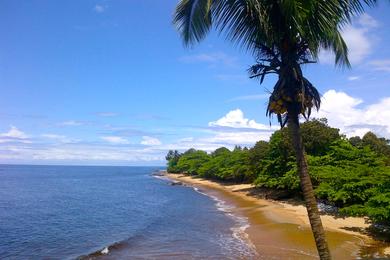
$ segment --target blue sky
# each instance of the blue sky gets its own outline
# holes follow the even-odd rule
[[[278,125],[274,121],[271,128],[265,113],[267,90],[271,90],[274,82],[271,77],[262,85],[247,78],[246,69],[255,62],[249,55],[225,40],[223,36],[212,33],[200,44],[189,49],[184,47],[171,22],[176,0],[56,1],[21,1],[3,0],[0,9],[0,91],[0,163],[115,165],[163,165],[166,152],[170,149],[184,150],[193,147],[209,151],[221,146],[232,147],[236,145],[252,146],[258,139],[267,140]],[[331,55],[324,52],[321,56],[320,64],[307,66],[304,71],[324,96],[322,110],[314,116],[328,117],[330,125],[337,127],[348,136],[361,135],[370,130],[390,139],[390,50],[388,43],[390,39],[390,5],[384,2],[354,21],[352,25],[345,28],[343,34],[349,46],[352,69],[338,69],[333,66]]]

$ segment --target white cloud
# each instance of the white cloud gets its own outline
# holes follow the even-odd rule
[[[66,138],[67,137],[63,135],[51,134],[42,134],[41,136],[45,138],[51,139],[62,140]]]
[[[0,134],[0,137],[12,138],[19,139],[27,139],[28,137],[25,133],[21,131],[17,128],[15,126],[11,126],[9,131],[5,133]]]
[[[124,147],[117,147],[96,145],[92,145],[70,144],[72,145],[51,146],[45,147],[33,146],[24,146],[20,145],[16,146],[0,146],[0,161],[14,160],[18,161],[19,160],[34,162],[38,161],[47,162],[53,161],[66,163],[67,162],[79,164],[80,162],[84,164],[100,164],[104,165],[111,164],[122,164],[126,165],[130,163],[164,162],[165,150],[163,154],[161,151],[152,151],[144,149],[131,149]]]
[[[172,150],[179,150],[184,151],[189,149],[192,148],[203,150],[209,152],[213,151],[223,146],[229,148],[234,148],[234,144],[230,143],[223,142],[223,141],[219,142],[218,143],[216,139],[210,139],[206,137],[204,138],[200,138],[189,137],[185,138],[182,138],[175,142],[173,142],[162,146],[159,148],[165,150],[163,151]]]
[[[68,138],[68,137],[64,135],[52,134],[42,134],[41,137],[52,140],[57,141],[64,144],[65,143],[76,143],[80,141],[79,139],[74,139]]]
[[[246,145],[250,146],[254,145],[257,141],[262,140],[269,140],[270,137],[274,131],[275,130],[269,130],[271,131],[263,132],[222,132],[218,133],[214,136],[200,139],[201,142],[206,143],[213,143],[218,144],[217,147],[224,146],[229,146],[231,147],[235,145]]]
[[[115,144],[129,144],[130,142],[126,139],[122,137],[118,136],[102,136],[101,139],[110,143]]]
[[[361,78],[358,76],[351,76],[347,78],[349,79],[347,80],[352,81],[358,80]]]
[[[187,138],[182,138],[178,140],[178,143],[190,143],[194,141],[194,138],[192,137],[185,137]]]
[[[68,120],[70,121],[66,121],[59,123],[59,125],[64,126],[80,126],[85,124],[84,122],[72,120]]]
[[[236,109],[229,112],[224,116],[216,121],[210,122],[209,125],[211,127],[227,127],[232,128],[237,130],[227,131],[222,128],[221,130],[217,131],[215,135],[213,136],[201,139],[202,142],[216,143],[228,145],[254,145],[257,141],[262,140],[268,140],[274,131],[280,127],[275,126],[271,127],[268,125],[258,123],[254,120],[252,120],[245,118],[244,113],[240,109]]]
[[[208,123],[209,127],[209,133],[211,135],[198,138],[186,138],[180,139],[177,145],[181,147],[186,147],[186,149],[193,147],[199,149],[203,149],[207,151],[215,150],[219,147],[223,146],[228,148],[232,148],[237,145],[253,146],[258,140],[268,140],[274,131],[280,127],[274,126],[270,127],[269,125],[262,124],[250,119],[245,118],[244,114],[240,109],[236,109],[229,112],[224,116],[217,120]]]
[[[189,55],[183,56],[179,58],[179,61],[186,63],[206,63],[210,65],[214,66],[218,64],[222,64],[226,66],[232,66],[236,65],[236,58],[230,56],[222,52],[217,52],[215,53],[204,53],[193,55]]]
[[[368,63],[370,64],[373,69],[373,70],[377,71],[381,71],[390,72],[390,59],[386,59],[382,60],[374,60]]]
[[[43,134],[39,136],[53,142],[36,142],[27,144],[28,139],[18,139],[27,141],[23,143],[13,141],[0,146],[0,162],[28,162],[51,163],[51,162],[67,164],[112,164],[116,165],[121,164],[125,165],[130,164],[164,164],[166,152],[170,149],[186,150],[190,148],[202,149],[209,152],[223,146],[233,150],[235,145],[253,146],[258,140],[268,140],[274,129],[269,128],[257,123],[253,120],[247,119],[240,109],[228,112],[229,113],[220,119],[209,123],[213,126],[207,127],[207,131],[201,130],[202,136],[181,138],[175,141],[168,142],[163,144],[159,139],[146,135],[141,135],[142,139],[139,144],[133,143],[121,135],[109,135],[99,137],[106,142],[89,142],[75,141],[64,135],[49,133]],[[14,130],[2,135],[13,136],[26,137],[26,135]]]
[[[371,52],[372,44],[369,39],[367,35],[366,36],[367,30],[364,28],[356,28],[352,26],[347,26],[343,32],[343,37],[348,47],[349,55],[349,59],[352,64],[360,63]]]
[[[209,122],[209,128],[202,133],[208,133],[199,137],[187,137],[178,139],[176,142],[172,142],[159,147],[159,149],[166,151],[172,149],[176,149],[182,151],[192,148],[203,150],[209,152],[221,147],[225,147],[229,149],[233,149],[237,145],[250,147],[260,140],[268,140],[274,131],[280,127],[276,126],[271,127],[268,125],[261,124],[249,119],[245,118],[244,114],[240,109],[236,109],[229,112],[221,118],[215,121]]]
[[[29,136],[14,126],[11,126],[9,131],[4,133],[0,133],[0,143],[21,143],[25,144],[32,143]]]
[[[386,97],[376,103],[370,105],[362,106],[364,104],[362,99],[353,97],[343,92],[338,92],[335,90],[329,90],[324,95],[322,100],[323,100],[320,111],[313,114],[314,117],[328,117],[329,125],[335,127],[340,128],[341,132],[345,134],[349,137],[357,135],[361,136],[370,131],[390,139],[390,121],[388,120],[390,117],[390,97]]]
[[[95,7],[93,8],[96,13],[103,13],[104,12],[106,8],[104,6],[100,5],[96,4],[98,5],[93,6]]]
[[[244,117],[243,113],[240,109],[236,109],[229,112],[224,116],[216,121],[209,122],[208,126],[213,127],[220,126],[224,127],[241,128],[246,128],[262,130],[271,130],[270,126],[264,124],[258,123],[254,120],[250,120]]]
[[[367,28],[374,28],[379,26],[378,20],[377,22],[373,17],[372,17],[366,13],[364,13],[359,17],[358,22],[362,27]]]
[[[348,47],[349,53],[348,57],[352,64],[358,64],[365,60],[365,59],[374,49],[373,47],[375,38],[372,34],[374,29],[378,26],[378,22],[373,18],[367,14],[363,14],[351,25],[347,25],[342,31],[342,35]],[[331,52],[327,51],[322,51],[320,55],[320,63],[332,64],[334,61],[334,56]]]
[[[143,145],[152,146],[161,145],[161,141],[159,139],[147,136],[143,136],[142,139],[141,144]]]
[[[132,143],[122,135],[111,135],[99,137],[106,142],[77,142],[64,135],[50,133],[42,134],[40,138],[45,138],[54,142],[31,142],[27,134],[15,127],[11,127],[9,131],[0,134],[0,161],[4,163],[22,161],[47,163],[46,162],[85,164],[164,164],[164,156],[169,149],[176,149],[183,151],[192,148],[204,150],[210,152],[222,146],[232,149],[237,145],[250,147],[260,140],[267,140],[279,126],[275,125],[271,127],[267,124],[260,123],[253,119],[247,118],[241,109],[235,109],[227,113],[219,119],[209,122],[207,129],[201,128],[200,133],[193,133],[194,135],[163,143],[159,139],[143,134],[140,143]],[[349,137],[357,135],[361,136],[370,131],[390,139],[390,96],[372,104],[366,106],[362,99],[351,96],[341,91],[329,90],[324,94],[321,110],[313,114],[313,117],[327,117],[330,126],[339,128]]]

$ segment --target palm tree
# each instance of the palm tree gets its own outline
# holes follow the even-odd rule
[[[332,259],[330,254],[308,171],[308,167],[301,136],[299,119],[301,115],[307,119],[310,115],[312,108],[319,109],[321,101],[318,91],[303,75],[301,65],[317,62],[320,49],[332,51],[335,55],[335,65],[350,67],[347,47],[340,33],[340,28],[350,21],[352,17],[363,12],[365,5],[375,5],[375,0],[254,0],[181,0],[176,8],[173,21],[186,45],[191,45],[202,40],[213,26],[220,32],[225,32],[228,39],[250,51],[256,59],[257,63],[249,68],[250,78],[259,78],[261,84],[267,74],[275,74],[279,77],[270,96],[266,114],[270,116],[275,114],[282,127],[288,124],[295,152],[301,186],[310,222],[320,259]]]

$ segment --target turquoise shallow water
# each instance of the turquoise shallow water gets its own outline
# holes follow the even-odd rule
[[[101,167],[79,166],[34,166],[0,165],[0,258],[13,259],[73,259],[83,256],[113,259],[121,258],[142,259],[225,259],[250,258],[253,253],[237,235],[235,231],[244,225],[243,220],[226,214],[221,203],[188,187],[168,185],[168,181],[151,176],[152,172],[162,168],[154,167]]]

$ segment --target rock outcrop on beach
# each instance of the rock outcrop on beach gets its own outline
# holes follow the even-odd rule
[[[180,185],[184,185],[182,182],[178,181],[173,181],[169,184],[172,186]]]

